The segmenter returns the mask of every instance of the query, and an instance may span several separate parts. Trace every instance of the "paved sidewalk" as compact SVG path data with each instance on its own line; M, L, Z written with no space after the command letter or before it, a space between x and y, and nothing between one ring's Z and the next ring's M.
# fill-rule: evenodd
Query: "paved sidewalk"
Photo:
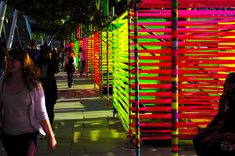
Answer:
M79 78L75 77L73 86L69 89L67 86L65 73L61 72L57 76L57 82L59 90L59 97L55 109L55 123L54 125L56 137L58 142L58 146L56 151L52 153L47 148L47 142L46 138L39 139L36 156L135 156L135 149L130 146L128 142L127 133L122 127L119 119L112 119L112 111L111 107L107 108L106 103L106 99L99 96L99 92L95 89L92 81L84 78ZM143 144L141 148L141 156L170 156L170 147L158 146L151 144ZM186 146L179 148L181 149L180 156L196 156L192 146ZM5 153L0 143L0 156L5 156Z

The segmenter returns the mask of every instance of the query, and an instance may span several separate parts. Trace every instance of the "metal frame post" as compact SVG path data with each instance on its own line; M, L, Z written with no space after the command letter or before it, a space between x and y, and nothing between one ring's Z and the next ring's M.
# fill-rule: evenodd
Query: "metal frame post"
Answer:
M7 43L7 35L5 25L3 22L3 28L4 40L5 46Z
M18 17L18 10L15 9L13 17L13 21L12 22L10 31L7 44L7 48L11 48L13 42L15 30Z
M1 17L0 25L0 39L1 37L2 31L4 23L5 15L7 7L7 5L5 1L1 1L0 8L0 19Z
M172 6L171 14L172 18L171 17L172 27L172 48L172 71L171 75L172 79L171 81L172 87L172 130L171 134L172 136L172 140L171 155L174 156L178 156L179 152L178 137L178 0L172 0L171 4Z
M24 16L26 27L29 35L29 39L32 40L32 32L30 24L27 16Z
M109 108L109 100L110 102L109 95L109 23L107 26L106 37L107 41L106 39L106 71L107 69L106 74L107 74L106 77L107 88L106 89L107 93L106 98L107 96L107 100L106 107Z
M138 46L138 38L137 40L138 34L138 11L137 4L138 4L137 0L133 0L133 4L134 16L133 18L134 22L134 56L135 62L134 60L135 67L134 65L135 75L135 117L136 115L135 121L136 139L135 141L136 145L136 156L140 156L140 144L141 140L140 135L140 122L139 105L139 63Z

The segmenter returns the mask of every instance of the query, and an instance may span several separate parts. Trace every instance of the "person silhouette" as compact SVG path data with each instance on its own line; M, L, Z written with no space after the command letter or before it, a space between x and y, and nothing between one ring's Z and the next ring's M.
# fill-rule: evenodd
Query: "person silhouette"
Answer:
M80 76L82 76L85 68L85 53L83 49L82 48L81 46L79 49L79 70Z
M67 55L64 62L64 66L66 70L67 74L67 79L68 87L71 88L72 86L73 80L73 76L75 71L76 63L74 53L71 47L69 47Z
M219 104L219 108L217 114L207 126L207 127L203 129L193 138L193 142L196 152L198 156L219 156L223 155L227 152L226 151L221 149L221 143L228 140L235 143L235 133L231 133L231 132L235 132L235 73L229 73L224 83L224 88L223 93L220 97ZM233 156L234 154L235 156L235 149L232 154L232 152L226 154Z

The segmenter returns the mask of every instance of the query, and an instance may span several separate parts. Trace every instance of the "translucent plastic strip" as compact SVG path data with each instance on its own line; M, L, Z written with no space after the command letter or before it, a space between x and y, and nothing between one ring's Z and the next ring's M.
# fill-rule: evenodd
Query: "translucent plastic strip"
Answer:
M200 92L196 91L192 92L191 91L187 92L180 92L179 95L182 96L187 97L185 98L190 97L193 95L194 96L200 96L204 95L208 96L208 94L214 94L212 95L221 94L223 90L222 89L220 90L217 89L216 91L208 91Z
M212 54L216 52L212 52L210 51L215 51L219 50L220 52L218 53L235 53L230 51L235 49L231 47L226 47L225 49L225 47L209 48L210 47L206 48L202 48L196 47L198 48L189 48L181 49L180 53L183 54L190 54L195 55L199 54L197 55ZM158 51L157 49L156 51ZM167 52L167 49L166 50Z
M140 126L143 127L164 127L171 128L171 123L167 122L161 122L157 123L140 123ZM131 124L131 126L135 126L135 124Z
M222 23L230 22L234 22L234 19L233 18L229 19L215 19L211 18L202 20L202 19L198 18L200 19L195 20L185 21L180 21L178 22L179 26L187 26L191 25L192 26L204 26L209 25L218 24L218 22L221 22L222 25L227 25ZM142 25L157 26L171 26L171 22L166 22L160 21L162 22L140 22L142 21L138 22L138 25ZM133 26L133 23L130 23L131 26Z
M214 35L212 36L206 36L204 35L208 35L210 34L206 34L202 35L204 34L199 35L197 34L183 35L179 35L179 39L187 39L192 41L190 42L198 42L202 40L206 42L214 42L219 43L217 42L229 43L234 42L235 39L233 38L211 38L214 36L214 37L219 36L213 33L212 35ZM170 36L171 35L141 35L143 36L133 37L135 36L130 36L131 39L137 38L140 39L156 39L160 40L165 39L171 39ZM230 36L234 35L234 33L227 33L228 36ZM196 40L198 41L195 41Z
M224 16L222 16L218 14L195 14L191 13L193 14L187 13L188 14L184 13L186 14L181 13L181 15L179 12L179 18L212 18L223 19ZM169 18L172 16L168 13L139 13L139 18L147 17L150 18L150 17L153 18ZM233 14L231 14L231 16L225 18L229 19L233 19L233 18L235 15Z
M234 4L235 2L232 0L206 0L208 1L200 0L186 0L188 1L183 0L179 0L178 3L181 4L192 4L190 5L196 4L200 5L205 4L210 4L214 6L216 4L217 6L217 3L221 4L225 3L229 3L225 5ZM149 4L147 3L154 4L159 4L157 5L165 4L169 4L170 6L171 2L172 1L166 0L157 0L159 1L151 0L142 0L140 1L144 4Z
M140 118L143 119L150 118L154 119L158 118L159 119L171 119L171 114L140 114ZM135 115L131 115L131 117L132 119L136 117Z
M178 32L184 32L188 33L193 32L209 32L207 31L214 32L218 32L220 31L214 28L218 28L216 25L215 27L205 28L179 28ZM137 31L142 32L171 32L171 29L169 28L156 28L158 29L154 28L148 28L150 29L144 28L146 29L140 29ZM133 30L129 31L132 32L133 32Z
M179 106L179 111L188 111L191 109L201 110L199 111L207 109L211 111L212 110L215 108L212 106L186 106L188 107L183 106ZM164 107L158 106L160 107L140 107L140 111L152 111L150 112L157 111L155 112L161 111L170 112L171 110L171 108L169 107ZM213 112L217 111L218 110L214 110ZM134 111L134 107L132 110Z
M183 17L187 15L190 17L195 17L195 16L200 18L205 16L208 17L215 17L216 19L217 15L220 19L222 15L223 16L226 16L226 18L230 16L234 16L235 12L235 10L222 10L224 11L216 10L179 10L179 17ZM145 12L142 10L143 11L139 11L138 14L139 17L167 17L165 16L170 17L172 13L167 10L155 10L151 12Z
M170 69L168 70L160 70L154 69L156 70L140 70L140 75L142 73L146 73L151 74L149 73L154 74L160 73L163 74L170 74L171 70ZM134 73L134 70L129 71L132 73Z
M224 8L230 8L231 6L232 5L227 5L223 7L223 5L215 5L217 6L210 5L204 4L206 5L199 5L201 6L197 5L193 5L195 6L189 5L180 5L180 8L182 9L195 8L202 9L209 8L207 9L211 8L209 9L219 8L223 9ZM156 8L160 9L158 8L170 9L169 5L165 5L153 4L149 4L141 5L142 4L138 5L139 7L139 8L143 9L143 8L147 9L145 8ZM233 3L232 6L235 6L235 3Z
M200 111L200 117L199 114L179 114L179 117L183 119L185 118L196 119L203 119L208 117L208 114L214 114L210 116L214 117L213 116L218 112L216 111L211 111L207 110L206 113L205 111L203 115L203 111Z
M215 111L211 111L207 110L207 111L203 113L201 110L200 115L200 116L197 114L179 114L179 117L183 119L185 118L196 119L205 119L203 118L208 117L208 114L211 114L212 118L217 112L215 109ZM172 118L171 114L144 114L142 115L141 113L140 118L143 119L149 118L154 119L170 119ZM133 120L136 116L135 115L131 115L131 117Z
M205 10L180 10L178 11L179 15L184 14L190 14L205 15L213 15L218 14L216 15L221 15L225 16L234 15L235 10L222 10L224 11L218 10L207 10L203 9ZM171 10L158 9L150 10L149 10L142 9L137 12L139 13L146 13L150 14L151 13L155 14L156 13L160 13L162 14L163 13L171 15L169 14L171 14ZM179 22L181 22L180 20Z
M166 136L161 136L163 135L156 136L156 137L152 135L153 136L149 137L144 136L140 139L144 140L142 141L147 140L166 140L171 139L171 135L169 134Z
M219 46L219 47L218 49L218 44L214 43L206 42L179 42L179 46L194 46L196 47L195 48L196 49L193 49L192 47L192 51L193 50L198 49L196 50L204 50L206 49L202 47L204 47L213 48L219 50L225 49L227 48L233 50L235 49L235 45L230 45L232 44L228 42L227 44L223 43ZM139 46L168 46L172 43L170 42L141 42L140 41ZM200 48L196 48L197 47L198 47Z
M158 129L154 130L148 129L150 130L146 129L147 130L143 129L142 132L147 133L170 133L172 131L170 130L165 129L167 130L156 130Z
M170 75L168 76L151 76L151 77L147 75L148 76L140 76L140 79L143 80L156 80L167 81L171 81L171 79Z
M169 47L168 49L139 49L139 51L137 52L142 53L147 53L162 54L170 54L171 51ZM131 53L133 53L133 50L130 50Z
M200 125L204 125L208 124L208 121L200 121L198 122L179 122L179 126L182 127L194 127ZM209 115L210 119L214 118L212 116L210 116L215 114L210 114L212 115Z
M153 66L160 67L170 67L171 65L170 61L168 64L168 62L156 63L151 63L145 62L147 63L139 63L139 66L150 66L155 67ZM132 63L131 64L132 66Z
M190 1L191 0L185 1L184 0L177 2L179 3L178 7L181 8L212 8L210 7L217 8L225 8L235 6L235 2L232 0L227 0L223 1L219 0L208 1L210 0L204 1L198 1L200 0ZM138 7L141 8L145 7L150 8L159 8L166 7L171 8L171 1L161 0L157 1L147 0L142 0L141 3L139 3Z

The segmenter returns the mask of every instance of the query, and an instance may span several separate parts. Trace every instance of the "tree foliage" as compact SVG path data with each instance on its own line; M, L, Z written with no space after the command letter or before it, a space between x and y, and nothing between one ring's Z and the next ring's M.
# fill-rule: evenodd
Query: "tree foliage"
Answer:
M12 7L19 10L23 14L28 16L33 22L33 27L35 31L39 32L43 32L53 36L60 39L65 38L71 34L81 22L84 25L90 25L91 22L94 24L98 24L98 18L94 18L95 20L90 22L90 17L99 16L100 12L96 8L95 4L95 0L38 0L7 0L7 4Z
M97 9L96 4L97 0L7 0L7 4L13 8L18 9L22 14L26 15L30 18L33 23L33 30L40 33L42 32L53 36L58 39L65 39L71 35L71 33L75 31L77 26L82 23L83 27L83 31L85 36L89 34L90 32L89 26L92 24L94 28L98 29L98 27L102 27L101 18L104 24L111 18L101 15L101 11ZM109 0L111 6L115 6L118 14L121 14L126 8L125 4L127 0L122 0L121 2L114 0Z

